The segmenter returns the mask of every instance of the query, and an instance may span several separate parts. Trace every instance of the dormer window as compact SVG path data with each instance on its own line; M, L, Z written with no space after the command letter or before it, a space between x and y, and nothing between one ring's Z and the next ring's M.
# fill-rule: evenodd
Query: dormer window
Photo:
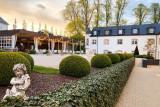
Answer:
M94 30L93 35L97 35L97 31L95 31Z
M119 35L122 35L123 34L123 30L121 28L118 32Z
M154 33L155 28L154 30L154 28L150 28L148 29L150 34Z
M109 35L110 33L109 29L108 31L107 29L105 32L105 35Z
M138 29L136 28L133 29L133 34L138 34Z

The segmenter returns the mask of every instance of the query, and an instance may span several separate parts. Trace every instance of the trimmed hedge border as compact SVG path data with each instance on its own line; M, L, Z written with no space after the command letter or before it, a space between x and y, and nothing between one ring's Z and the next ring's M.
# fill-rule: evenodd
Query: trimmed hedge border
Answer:
M113 107L121 93L122 90L125 85L134 66L135 60L135 58L132 58L128 59L123 61L123 62L115 64L110 67L105 68L100 70L85 77L77 81L66 84L62 86L58 89L48 93L34 97L28 100L23 103L18 103L14 104L11 102L5 103L4 105L8 105L27 106L67 106L71 107L73 106L98 107L106 106L107 107ZM0 105L3 105L3 104L0 103Z

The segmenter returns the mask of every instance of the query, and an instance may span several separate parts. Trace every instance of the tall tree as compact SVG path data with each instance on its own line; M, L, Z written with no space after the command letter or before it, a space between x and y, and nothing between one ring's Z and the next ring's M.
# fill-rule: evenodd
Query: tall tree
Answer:
M23 29L25 29L26 31L27 27L27 22L26 24L25 20L23 20Z
M112 15L111 13L112 11L111 12L112 8L111 10L112 0L105 0L105 2L106 3L102 4L105 9L105 18L106 26L110 25L109 24L109 20L110 22Z
M115 25L118 26L119 26L122 20L122 16L124 15L124 11L126 7L128 4L127 0L118 0L116 1L115 12Z
M39 31L41 31L41 22L39 22Z
M134 23L139 24L143 24L145 21L148 15L149 15L150 9L148 8L143 4L139 4L138 7L133 9L135 17L136 17L136 22Z
M15 24L14 22L13 26L14 31L17 27L17 22L15 18Z
M159 23L160 21L160 7L159 3L152 3L150 8L151 12L152 17L151 15L152 23Z
M34 25L32 21L32 30L34 33Z
M80 32L78 28L77 29L77 24L76 23L80 16L79 17L80 13L78 3L73 0L72 0L68 2L64 11L63 12L64 20L69 22L67 25L72 22L72 27L74 28L75 32Z
M101 5L100 0L92 0L94 1L94 5L96 12L96 14L94 16L94 22L96 23L94 23L96 27L99 27L99 23L102 18L102 16L101 18L102 14L101 9L100 11Z
M81 15L80 13L81 20L85 21L84 22L85 30L85 33L88 29L90 25L91 21L93 17L94 8L92 6L92 0L79 0L80 10L81 8Z

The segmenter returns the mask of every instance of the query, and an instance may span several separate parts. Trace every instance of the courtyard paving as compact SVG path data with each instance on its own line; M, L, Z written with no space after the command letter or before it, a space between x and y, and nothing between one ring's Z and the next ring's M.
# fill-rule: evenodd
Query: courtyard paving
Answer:
M54 54L50 56L48 56L45 54L41 54L37 55L30 55L33 57L35 64L36 65L48 67L57 68L58 70L59 66L59 65L63 58L68 57L66 56L70 56L70 54L63 54L65 55L58 54ZM86 54L82 54L78 56L81 56L85 58L90 62L90 61L92 57L90 56L84 55Z
M160 66L149 66L146 68L142 68L142 59L136 59L136 63L134 68L125 87L124 88L116 105L114 106L117 107L160 107Z

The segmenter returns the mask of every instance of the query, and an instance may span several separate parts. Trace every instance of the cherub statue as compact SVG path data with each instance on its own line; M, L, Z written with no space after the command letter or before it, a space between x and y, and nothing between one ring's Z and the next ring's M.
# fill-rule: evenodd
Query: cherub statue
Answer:
M26 100L30 97L26 97L25 92L28 88L30 85L30 78L28 74L27 75L27 70L25 65L23 64L16 64L15 66L14 64L13 70L16 76L17 77L13 77L10 82L13 86L11 90L9 89L6 90L6 94L3 98L3 100L7 97L17 96L21 96L24 100Z

